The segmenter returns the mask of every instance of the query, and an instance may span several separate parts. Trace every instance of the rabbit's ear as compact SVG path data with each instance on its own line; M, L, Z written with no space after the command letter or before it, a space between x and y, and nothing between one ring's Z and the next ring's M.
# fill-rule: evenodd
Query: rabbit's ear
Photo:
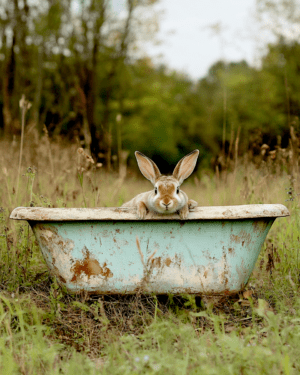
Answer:
M173 177L177 179L180 185L183 181L190 176L194 169L196 165L197 159L199 154L199 150L197 149L196 149L181 159L177 164L173 172Z
M161 174L156 164L149 158L145 156L145 155L138 151L136 151L135 154L139 168L144 177L152 182L153 186L154 185L157 179Z

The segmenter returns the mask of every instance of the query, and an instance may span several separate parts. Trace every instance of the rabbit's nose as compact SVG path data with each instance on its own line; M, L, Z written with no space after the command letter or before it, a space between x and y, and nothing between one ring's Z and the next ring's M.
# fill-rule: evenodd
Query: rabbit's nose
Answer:
M167 208L169 208L167 207L171 205L171 202L167 203L162 202L163 205Z

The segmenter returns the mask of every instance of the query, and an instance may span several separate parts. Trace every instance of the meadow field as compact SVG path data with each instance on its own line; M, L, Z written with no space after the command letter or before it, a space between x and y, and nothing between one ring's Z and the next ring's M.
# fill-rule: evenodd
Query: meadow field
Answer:
M155 0L38 0L1 0L0 5L0 375L20 374L27 375L161 374L165 375L202 374L243 375L254 374L291 375L300 373L300 257L299 253L300 235L299 202L300 186L300 45L299 40L300 0L256 0L240 35L228 33L225 16L201 23L199 15L207 13L207 2L187 7L181 5L173 23L185 31L186 17L191 10L199 25L193 36L195 49L190 60L198 65L196 52L206 57L207 52L202 38L209 38L212 50L219 49L219 60L208 67L206 75L192 78L185 69L175 71L160 54L155 57L146 51L148 43L159 47L164 4L173 10L175 2ZM133 151L138 150L155 160L163 173L193 149L199 149L198 167L183 185L183 190L201 206L212 206L263 203L282 203L290 210L290 217L277 219L268 235L248 284L240 294L220 299L189 295L104 295L68 294L50 274L28 222L9 220L10 212L18 206L35 207L118 207L139 193L152 189L152 185L139 173ZM251 40L256 51L251 61L243 54L236 60L230 50L245 50L243 40ZM176 51L185 56L185 49L176 44ZM166 35L173 39L175 33L171 30Z
M1 157L0 191L1 197L0 220L0 368L2 374L177 374L298 374L300 370L300 301L299 297L300 271L299 247L300 229L298 194L299 189L298 160L290 155L284 160L279 151L253 163L241 158L229 169L220 173L198 170L183 185L186 192L202 206L262 203L282 203L290 209L291 217L276 220L266 240L252 276L243 293L216 301L209 301L190 295L158 297L154 295L106 296L68 295L50 275L27 222L9 220L11 210L18 206L67 207L85 207L118 206L138 193L150 189L151 185L134 170L128 169L126 177L111 173L107 174L103 168L78 152L79 145L50 141L46 133L41 139L33 132L26 135L19 169L20 144L16 141L0 141Z

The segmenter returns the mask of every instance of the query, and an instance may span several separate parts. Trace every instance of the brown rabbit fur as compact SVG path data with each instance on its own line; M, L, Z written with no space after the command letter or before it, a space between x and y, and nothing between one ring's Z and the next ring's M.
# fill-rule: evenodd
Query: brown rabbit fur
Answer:
M189 211L197 206L197 202L188 199L187 195L180 188L180 186L185 179L188 178L195 168L197 160L199 154L199 150L194 150L179 161L174 170L172 176L166 176L161 174L156 164L149 158L138 151L135 152L135 154L139 168L144 177L151 181L155 189L138 195L128 202L123 204L122 207L135 207L137 210L137 214L140 219L144 219L149 211L150 215L161 214L171 214L178 213L181 219L185 219L188 217Z

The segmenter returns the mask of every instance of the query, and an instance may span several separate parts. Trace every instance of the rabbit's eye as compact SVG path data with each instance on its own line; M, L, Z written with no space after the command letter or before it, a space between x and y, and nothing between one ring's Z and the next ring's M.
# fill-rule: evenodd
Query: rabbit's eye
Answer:
M156 186L155 188L155 194L157 194L157 191L158 193Z
M176 194L179 194L179 187L177 187Z

